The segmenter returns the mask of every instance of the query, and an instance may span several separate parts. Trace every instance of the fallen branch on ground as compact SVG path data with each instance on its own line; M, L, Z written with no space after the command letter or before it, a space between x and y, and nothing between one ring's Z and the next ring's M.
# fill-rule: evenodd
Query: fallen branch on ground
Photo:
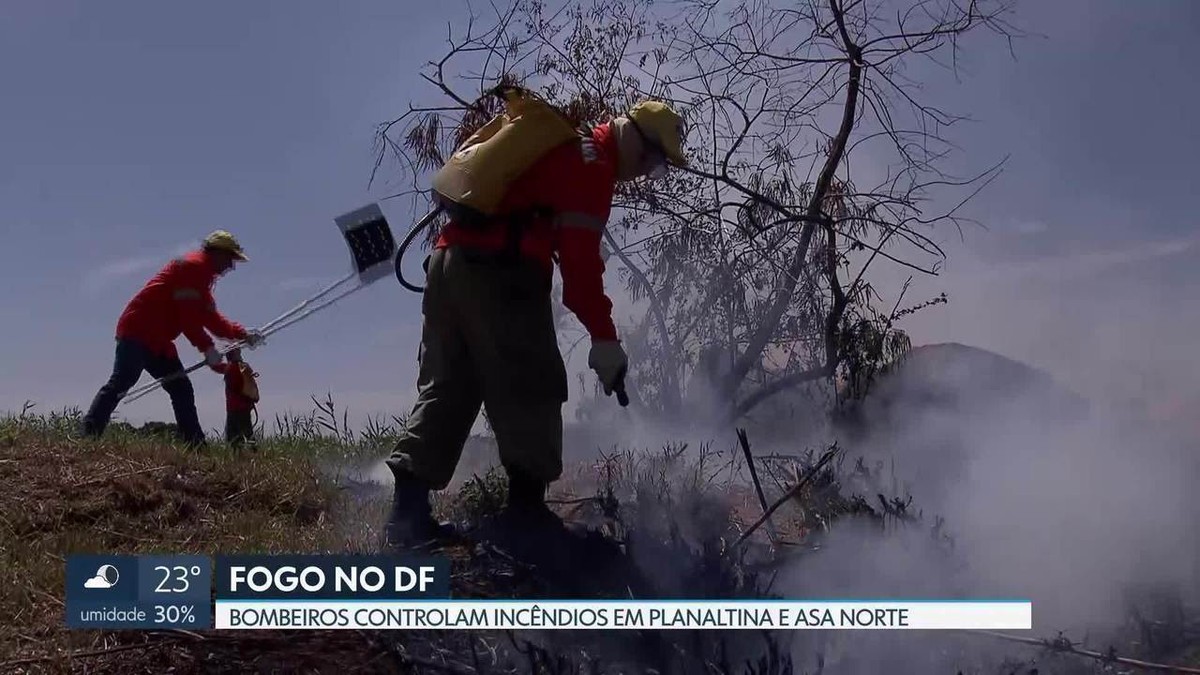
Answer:
M1089 650L1079 649L1066 638L1060 637L1054 640L1021 637L998 632L983 630L968 630L967 633L1042 647L1057 652L1073 654L1106 662L1118 663L1148 670L1187 674L1200 675L1200 668L1196 668L1156 663L1122 657L1117 656L1112 648L1108 653L1102 653Z
M745 456L748 468L762 508L765 514L767 514L768 507L765 495L758 477L747 435L745 429L739 428L736 431L739 442ZM771 521L768 516L766 522L768 536L773 545L777 544L778 536Z
M788 501L808 484L832 458L842 451L835 443L833 448L825 453L806 475L792 488L766 510L763 515L742 534L730 547L730 551L734 550L744 541L759 527L770 518L771 514Z

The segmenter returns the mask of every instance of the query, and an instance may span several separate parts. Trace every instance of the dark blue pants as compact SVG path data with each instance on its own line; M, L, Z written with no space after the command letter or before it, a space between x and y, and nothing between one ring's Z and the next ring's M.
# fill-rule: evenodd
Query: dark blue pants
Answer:
M144 370L154 378L159 379L183 370L183 366L178 357L166 357L155 354L136 341L125 339L117 341L112 375L95 396L83 422L83 434L90 436L102 435L121 397L135 385ZM193 387L187 375L165 383L162 388L169 394L181 438L187 443L204 444L204 434L198 418Z

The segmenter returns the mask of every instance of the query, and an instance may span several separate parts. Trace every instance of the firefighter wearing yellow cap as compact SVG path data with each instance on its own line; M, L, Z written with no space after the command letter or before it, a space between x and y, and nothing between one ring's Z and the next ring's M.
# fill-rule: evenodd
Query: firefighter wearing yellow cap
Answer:
M646 158L650 163L656 159L655 153L676 166L686 166L686 160L682 151L682 145L686 132L683 121L677 113L665 104L657 101L643 101L630 110L626 117L651 151ZM651 169L650 176L662 166L661 162Z
M227 253L237 260L242 261L248 261L248 257L245 254L241 246L231 233L224 230L217 230L208 235L203 242L204 249L211 251L219 251Z
M463 218L451 217L440 233L427 265L418 378L418 399L387 463L395 475L395 495L387 529L388 541L401 545L454 533L432 517L429 492L448 486L482 405L496 435L500 460L510 480L503 520L526 532L557 521L544 502L546 489L562 472L562 406L568 395L567 373L557 342L550 292L556 259L562 277L562 304L580 320L592 339L587 365L594 370L604 392L610 395L622 387L627 364L603 281L605 267L600 250L617 182L661 175L669 165L684 166L682 117L664 103L646 100L618 117L557 144L535 158L504 189L494 214L472 228ZM471 166L473 176L504 174L502 165ZM504 162L504 153L487 153L489 162Z
M239 242L227 231L217 230L205 237L199 248L169 262L130 300L117 322L115 358L109 378L96 394L84 418L82 432L88 436L98 436L103 433L118 402L145 372L156 379L177 375L184 369L173 341L182 335L202 354L210 368L220 364L222 357L209 333L227 340L244 340L252 346L263 342L262 334L230 320L218 311L211 289L218 277L233 268L234 262L248 259ZM165 382L163 388L170 398L182 440L194 445L205 445L204 433L198 417L192 384L185 374Z

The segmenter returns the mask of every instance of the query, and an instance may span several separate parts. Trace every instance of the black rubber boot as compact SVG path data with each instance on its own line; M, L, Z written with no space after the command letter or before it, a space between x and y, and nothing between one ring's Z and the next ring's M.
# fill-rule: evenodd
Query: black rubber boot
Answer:
M516 559L537 565L543 573L555 578L570 566L564 560L573 556L566 525L545 503L547 484L530 478L526 475L509 469L508 498L506 504L484 530L486 538L497 544Z
M563 527L562 521L545 503L547 484L536 480L519 471L509 470L508 500L500 516L506 526L517 528L524 531L538 530L544 528L559 529Z
M408 472L395 471L395 488L391 510L385 530L384 547L404 547L420 545L435 540L451 537L455 534L454 528L447 523L440 523L433 518L431 504L429 498L430 488Z

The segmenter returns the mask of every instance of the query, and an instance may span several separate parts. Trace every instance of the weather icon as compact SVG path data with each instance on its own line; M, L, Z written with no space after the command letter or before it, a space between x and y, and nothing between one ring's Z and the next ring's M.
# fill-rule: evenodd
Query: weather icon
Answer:
M94 577L88 579L84 584L84 588L95 589L103 589L112 588L118 582L119 576L117 568L110 564L106 564L99 567Z

